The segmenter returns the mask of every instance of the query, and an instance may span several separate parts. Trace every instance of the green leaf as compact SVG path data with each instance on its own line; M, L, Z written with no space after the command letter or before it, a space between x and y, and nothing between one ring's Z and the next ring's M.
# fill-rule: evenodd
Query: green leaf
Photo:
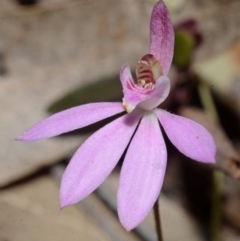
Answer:
M118 101L121 101L122 97L122 87L119 78L119 76L115 76L108 78L100 79L97 81L88 85L80 87L67 94L52 104L48 107L48 111L51 113L55 113L66 109L69 108L83 104L94 102Z

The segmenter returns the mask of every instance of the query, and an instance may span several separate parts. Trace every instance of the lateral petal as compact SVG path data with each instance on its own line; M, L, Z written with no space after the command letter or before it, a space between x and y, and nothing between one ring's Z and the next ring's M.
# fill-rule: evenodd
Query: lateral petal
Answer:
M141 223L153 206L159 195L163 181L165 172L167 157L167 153L166 148L157 118L152 112L143 117L139 126L132 140L126 155L121 172L120 177L118 193L118 213L120 221L127 231L129 231Z
M71 205L83 199L93 191L105 180L117 163L128 144L142 115L140 112L134 112L121 117L105 126L88 138L77 151L68 165L62 178L60 190L60 199L61 207Z
M150 54L154 55L155 57L159 62L162 68L163 74L167 75L171 65L173 56L174 44L174 33L173 28L167 7L166 6L162 0L159 0L155 5L152 12L150 24Z
M71 108L55 114L36 124L29 129L16 139L22 141L31 141L55 136L77 129L84 127L101 120L119 113L125 111L121 103L102 102L104 103L92 103L83 105L76 107Z
M139 102L141 102L141 96L139 93L140 90L136 90L136 88L138 88L133 79L130 68L128 64L125 64L122 68L120 72L120 79L123 89L124 98L123 99L123 103L125 110L129 113L134 110Z
M215 163L216 147L214 140L210 133L201 125L189 119L176 115L167 112L156 108L155 112L159 119L161 124L163 127L167 135L171 142L175 145L178 150L188 157L197 161L207 163Z

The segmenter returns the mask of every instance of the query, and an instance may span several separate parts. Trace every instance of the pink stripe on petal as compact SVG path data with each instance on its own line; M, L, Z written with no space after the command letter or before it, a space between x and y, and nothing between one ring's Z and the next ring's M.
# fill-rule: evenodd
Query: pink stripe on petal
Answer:
M134 80L131 73L130 66L128 64L124 64L120 72L120 80L122 84L124 92L125 91L131 90L134 86Z
M68 165L62 178L60 190L60 199L61 207L71 205L81 200L97 188L108 176L119 160L129 142L142 115L142 114L134 112L121 117L105 126L88 138L77 151Z
M201 125L189 119L163 111L158 109L155 112L159 119L167 135L171 142L175 145L178 150L188 157L197 161L207 163L215 163L216 147L214 140L210 133Z
M167 153L166 148L157 118L153 113L151 113L144 116L135 135L134 136L126 155L121 172L118 193L118 213L120 221L127 231L129 231L141 223L153 206L159 195L163 181L165 172L167 157Z
M169 15L168 10L166 6L163 1L159 0L156 4L153 9L151 17L150 28L150 54L154 55L157 60L159 61L163 71L163 75L167 75L171 65L173 56L174 44L174 33L172 24Z
M57 113L38 123L33 126L16 139L18 140L23 141L31 141L56 136L76 129L84 127L96 122L124 111L122 103L109 103L92 103L83 105L76 107L71 108L61 112Z

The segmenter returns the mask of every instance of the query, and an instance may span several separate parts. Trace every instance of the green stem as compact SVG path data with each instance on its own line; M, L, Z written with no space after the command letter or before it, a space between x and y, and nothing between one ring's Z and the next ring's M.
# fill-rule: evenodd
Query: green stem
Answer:
M210 223L211 241L220 241L221 239L222 214L222 200L223 188L224 176L223 172L222 172L218 170L214 170L213 173L212 185L213 183L212 190L211 204ZM206 83L202 82L198 85L198 90L201 101L204 108L211 117L217 124L219 122L219 118L212 96L209 86Z
M155 202L153 210L154 210L154 216L156 228L158 239L158 241L163 241L162 234L161 224L160 215L159 202L158 198L156 202Z
M198 91L201 101L202 104L205 110L211 117L214 121L214 122L218 123L219 121L218 113L216 109L214 101L212 96L211 91L209 87L206 83L202 82L198 84Z

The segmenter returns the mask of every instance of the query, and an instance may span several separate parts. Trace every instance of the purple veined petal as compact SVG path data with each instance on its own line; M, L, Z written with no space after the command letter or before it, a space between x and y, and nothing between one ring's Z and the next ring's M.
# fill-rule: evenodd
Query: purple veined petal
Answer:
M121 172L120 177L118 193L118 213L120 221L126 230L129 231L139 225L147 215L156 201L158 197L163 183L166 166L167 154L165 143L160 128L157 117L152 112L143 117L139 126L133 138L126 155Z
M101 120L119 113L123 112L124 110L122 103L117 103L106 102L102 103L92 103L83 105L76 107L71 108L61 112L55 114L36 124L29 129L16 139L22 141L31 141L56 136L76 129L84 127Z
M117 119L109 124L105 126L88 138L77 151L68 165L62 178L60 190L60 202L62 208L66 206L71 205L81 200L93 191L105 180L117 163L128 144L142 115L140 112L133 112Z
M141 100L141 98L135 89L137 87L132 76L130 68L128 64L125 64L122 68L120 72L120 79L123 89L124 98L123 99L124 109L125 107L126 111L130 113L131 112L135 109L137 105Z
M135 109L137 105L141 108L146 110L150 110L156 107L164 101L168 95L170 90L170 81L167 76L162 76L157 79L154 89L145 89L140 86L138 86L135 84L133 79L131 73L129 65L124 65L120 73L120 78L123 88L124 97L123 102L125 108L127 112L130 112Z
M214 140L210 133L201 125L189 119L176 115L167 112L156 108L155 112L159 119L161 124L163 127L167 135L171 142L175 145L178 150L188 157L197 161L207 163L215 163L216 147Z
M153 9L151 17L150 26L150 54L154 55L155 57L160 63L164 75L167 75L171 65L173 56L174 44L174 33L172 24L169 15L168 10L166 6L162 0L161 0L156 3L156 4Z

